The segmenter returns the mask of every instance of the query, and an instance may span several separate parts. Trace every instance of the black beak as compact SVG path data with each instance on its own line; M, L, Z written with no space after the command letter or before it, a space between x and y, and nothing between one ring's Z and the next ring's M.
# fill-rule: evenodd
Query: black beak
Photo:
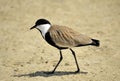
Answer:
M35 28L37 27L35 26L34 26L29 29L31 30Z

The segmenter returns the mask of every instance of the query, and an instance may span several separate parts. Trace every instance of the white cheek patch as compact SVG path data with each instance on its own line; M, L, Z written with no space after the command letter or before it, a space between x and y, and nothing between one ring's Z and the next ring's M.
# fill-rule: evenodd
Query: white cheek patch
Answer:
M36 27L37 29L41 31L43 37L45 38L45 35L48 31L51 26L50 24L42 24L44 25L40 25Z

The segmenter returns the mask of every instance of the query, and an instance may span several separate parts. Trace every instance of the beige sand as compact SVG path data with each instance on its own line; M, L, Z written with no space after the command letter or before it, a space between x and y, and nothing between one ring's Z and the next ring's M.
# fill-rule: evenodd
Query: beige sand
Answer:
M120 0L0 0L0 81L119 81L120 79ZM101 47L87 46L89 47L73 48L76 53L77 58L81 69L81 73L77 74L71 73L76 70L76 68L72 54L69 50L63 50L63 55L64 57L62 62L57 69L55 74L51 75L47 75L42 72L47 71L51 71L57 63L59 59L59 51L55 48L47 44L43 39L38 31L34 30L30 31L29 28L34 25L35 21L40 18L45 18L49 20L54 24L70 26L73 29L79 32L100 40L101 42Z

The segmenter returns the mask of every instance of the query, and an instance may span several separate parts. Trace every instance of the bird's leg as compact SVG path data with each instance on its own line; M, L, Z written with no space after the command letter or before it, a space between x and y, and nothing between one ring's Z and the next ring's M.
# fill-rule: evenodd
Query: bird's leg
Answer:
M71 51L74 57L76 63L77 69L78 70L74 72L76 73L80 72L80 70L77 60L76 56L74 51L70 48Z
M53 71L48 74L53 74L58 66L62 60L63 58L61 50L60 51L60 58L57 64L53 70Z

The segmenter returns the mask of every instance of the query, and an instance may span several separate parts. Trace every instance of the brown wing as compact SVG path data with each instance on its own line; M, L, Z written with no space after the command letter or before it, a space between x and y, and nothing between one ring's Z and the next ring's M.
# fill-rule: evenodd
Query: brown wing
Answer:
M84 35L80 34L79 33L75 31L70 28L63 26L54 25L50 28L49 32L51 37L56 45L62 47L72 47L80 45L84 45L92 43L92 42L91 38L88 37Z

